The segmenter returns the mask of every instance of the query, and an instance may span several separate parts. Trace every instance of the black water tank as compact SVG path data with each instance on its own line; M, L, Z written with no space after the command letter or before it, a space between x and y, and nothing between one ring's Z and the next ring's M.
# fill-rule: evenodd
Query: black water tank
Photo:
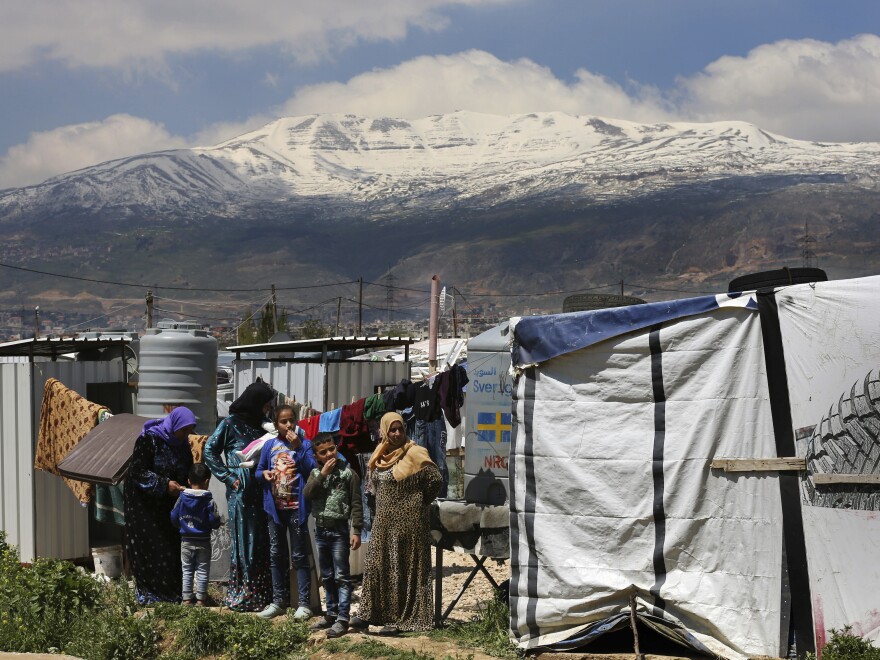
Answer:
M740 276L730 281L728 288L728 292L739 292L771 287L822 281L828 281L827 275L823 269L815 268L799 267L801 268L785 268Z
M611 294L575 294L565 298L563 302L563 313L582 311L588 311L633 305L644 304L644 300L636 297Z

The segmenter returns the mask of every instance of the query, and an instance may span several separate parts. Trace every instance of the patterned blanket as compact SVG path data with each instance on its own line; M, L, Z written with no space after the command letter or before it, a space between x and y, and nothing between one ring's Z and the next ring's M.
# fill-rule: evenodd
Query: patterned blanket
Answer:
M58 476L57 464L97 425L101 411L106 411L105 407L89 401L54 378L49 378L45 384L41 412L37 449L34 462L34 467ZM91 500L94 491L93 484L62 477L79 501L85 504Z

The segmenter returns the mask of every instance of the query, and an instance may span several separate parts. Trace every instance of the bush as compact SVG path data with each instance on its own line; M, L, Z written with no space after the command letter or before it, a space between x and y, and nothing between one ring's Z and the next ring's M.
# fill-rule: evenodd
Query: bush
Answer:
M268 658L283 658L302 648L308 638L308 625L287 619L278 625L253 616L231 613L220 613L202 608L187 608L177 607L178 612L184 613L172 620L166 619L169 631L175 632L175 642L171 650L176 656L183 658L197 658L209 655L222 655L233 660L255 657ZM164 615L164 609L156 615Z
M90 660L148 660L156 657L158 653L158 634L154 628L152 617L148 615L141 618L130 616L121 617L112 611L102 610L80 617L70 631L69 640L62 648L64 653Z
M40 652L52 648L61 648L70 630L78 619L97 605L102 594L101 586L93 579L68 562L52 559L37 559L31 567L20 566L17 550L6 542L5 533L0 533L0 649L21 652Z
M158 604L151 610L144 611L139 608L134 590L125 580L104 585L66 561L39 559L30 567L21 566L16 549L6 543L4 534L0 531L0 651L35 652L63 652L90 660L150 660L158 656L161 642L167 647L163 660L192 660L206 656L220 656L234 660L256 657L269 659L284 658L302 650L308 638L307 625L290 619L278 624L252 616L232 613L220 613L204 608L192 608L166 603Z
M831 640L822 650L822 660L880 660L880 648L875 647L868 640L853 634L851 626L844 626L843 630L831 629L832 636Z

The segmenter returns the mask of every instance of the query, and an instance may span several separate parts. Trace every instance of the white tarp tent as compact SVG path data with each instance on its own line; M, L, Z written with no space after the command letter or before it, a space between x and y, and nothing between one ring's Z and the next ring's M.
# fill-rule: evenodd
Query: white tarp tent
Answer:
M727 658L787 654L790 627L796 631L799 652L823 646L825 630L849 624L868 638L880 639L880 569L873 557L880 541L880 492L875 484L817 485L816 473L875 475L880 471L880 377L880 277L785 287L760 293L728 294L592 312L514 319L513 367L518 371L514 395L515 429L510 462L511 518L511 630L520 647L575 648L628 621L631 596L641 621L695 647ZM714 458L758 459L805 456L808 470L727 472L709 467Z

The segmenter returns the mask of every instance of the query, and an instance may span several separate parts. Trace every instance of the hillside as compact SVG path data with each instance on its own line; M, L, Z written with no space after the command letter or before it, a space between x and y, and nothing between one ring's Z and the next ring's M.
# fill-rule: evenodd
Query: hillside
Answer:
M114 161L57 177L38 185L0 192L0 263L115 281L227 287L318 283L394 274L399 284L423 286L433 272L463 290L506 293L578 288L618 281L677 288L723 289L731 277L756 269L800 265L804 224L817 239L818 264L835 277L877 273L880 250L880 143L830 144L791 140L742 122L651 125L558 113L498 116L462 112L410 121L335 115L282 118L260 129L211 147L152 153ZM0 268L3 297L24 297L53 287L72 296L82 291L110 295L112 287L54 280Z

